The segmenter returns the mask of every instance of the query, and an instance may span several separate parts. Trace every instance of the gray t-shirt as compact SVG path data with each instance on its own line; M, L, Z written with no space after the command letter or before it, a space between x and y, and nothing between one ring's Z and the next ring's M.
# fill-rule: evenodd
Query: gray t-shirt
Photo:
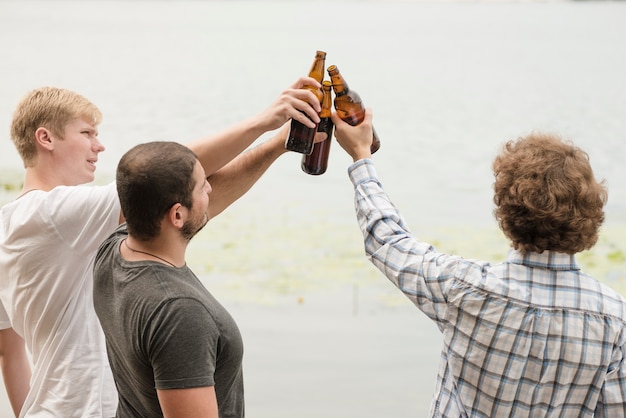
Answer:
M228 312L208 291L188 267L173 268L160 263L149 261L130 262L120 258L119 247L127 232L124 224L103 243L97 254L94 270L94 306L106 337L107 352L119 394L118 417L163 417L155 389L173 389L215 386L220 418L244 418L244 399L242 366L243 344L238 327Z

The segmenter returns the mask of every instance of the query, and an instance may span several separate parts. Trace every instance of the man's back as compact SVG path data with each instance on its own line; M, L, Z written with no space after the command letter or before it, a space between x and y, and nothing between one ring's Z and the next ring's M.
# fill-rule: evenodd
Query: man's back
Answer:
M434 411L453 411L460 401L465 411L477 416L523 416L529 413L545 416L593 416L597 404L623 408L620 399L616 405L604 397L620 389L623 376L620 370L624 357L626 304L620 295L580 271L572 256L551 252L521 254L512 250L505 263L492 266L476 264L463 260L458 265L468 274L450 280L444 292L445 303L435 309L438 313L437 322L444 335L445 346L442 365L439 373ZM445 257L437 257L443 267Z
M23 337L32 357L34 367L30 391L23 407L21 416L33 415L90 417L113 416L117 402L115 389L107 362L103 335L93 309L92 296L92 271L94 255L98 245L119 222L119 206L114 184L103 187L58 187L49 192L32 190L1 209L0 250L0 300L4 309L0 311L0 324L4 328L11 327Z
M418 240L409 230L403 218L382 189L371 160L360 160L350 167L350 177L355 187L357 216L364 238L366 252L375 266L430 318L436 323L443 335L444 342L431 413L432 417L568 416L623 417L626 413L626 333L626 300L616 292L583 273L575 263L574 256L554 251L530 252L510 251L505 262L497 265L437 252L430 244Z

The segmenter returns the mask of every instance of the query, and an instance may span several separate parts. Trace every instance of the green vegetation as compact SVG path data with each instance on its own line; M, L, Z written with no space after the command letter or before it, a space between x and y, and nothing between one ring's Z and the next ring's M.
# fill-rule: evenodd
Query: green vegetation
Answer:
M407 302L405 297L388 284L385 278L365 257L362 240L356 222L333 223L332 216L318 216L315 226L299 225L293 220L281 218L271 211L251 215L249 206L244 212L230 211L211 221L203 231L192 241L188 253L188 262L209 288L219 288L231 296L265 304L283 297L297 298L308 292L322 291L333 287L354 284L362 289L374 288L389 306ZM497 227L478 229L469 227L443 228L429 237L422 237L439 251L497 263L505 259L509 246ZM623 238L626 234L626 225L606 227L593 250L578 254L577 261L584 271L626 296L626 251Z

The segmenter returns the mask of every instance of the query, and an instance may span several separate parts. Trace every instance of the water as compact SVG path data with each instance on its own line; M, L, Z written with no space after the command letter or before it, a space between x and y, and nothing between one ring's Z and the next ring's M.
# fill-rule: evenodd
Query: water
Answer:
M503 142L536 130L559 132L588 151L597 177L607 179L610 195L605 226L597 249L580 256L584 268L616 287L625 289L626 219L626 55L626 2L490 2L332 1L32 1L0 0L0 173L4 184L21 181L21 163L7 135L14 106L28 90L48 84L77 90L99 105L105 116L99 135L107 148L98 164L97 182L110 181L121 153L137 143L160 138L184 142L214 132L264 109L296 78L307 73L317 49L327 51L327 64L337 64L353 89L374 109L374 122L383 145L375 158L384 186L418 235L435 243L442 250L499 261L507 250L492 217L490 162ZM316 178L299 171L300 155L284 155L244 198L215 220L191 244L188 262L237 319L246 343L246 386L249 417L413 417L426 415L433 388L441 339L434 327L366 262L353 213L351 188L345 172L350 160L334 143L327 173ZM8 416L8 405L0 402L0 417ZM11 189L2 198L12 198Z

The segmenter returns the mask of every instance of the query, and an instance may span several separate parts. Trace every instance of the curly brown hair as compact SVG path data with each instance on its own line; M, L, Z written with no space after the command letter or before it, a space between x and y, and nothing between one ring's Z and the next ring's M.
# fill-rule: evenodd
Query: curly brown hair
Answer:
M557 134L533 133L528 136L507 142L493 162L495 216L503 232L511 241L514 248L524 253L551 250L572 254L591 248L597 242L599 229L604 219L604 209L608 196L604 181L597 183L590 165L588 154L568 141L564 141Z

